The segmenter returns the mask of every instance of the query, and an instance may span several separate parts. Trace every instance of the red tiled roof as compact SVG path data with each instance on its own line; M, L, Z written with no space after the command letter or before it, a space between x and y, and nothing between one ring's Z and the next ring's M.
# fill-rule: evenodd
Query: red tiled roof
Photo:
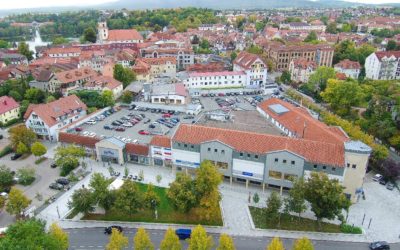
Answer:
M379 51L374 53L376 54L376 55L379 60L382 60L382 58L386 57L388 58L392 56L394 56L396 58L400 58L400 51Z
M218 141L227 145L240 152L246 152L250 153L263 154L271 152L286 150L299 155L308 161L314 163L325 164L333 166L343 167L345 162L344 155L344 144L335 144L295 138L248 132L204 126L184 124L181 124L177 130L172 140L178 142L193 144L199 144L210 141Z
M317 64L313 61L308 61L307 59L303 58L298 58L293 60L294 66L296 68L306 69L310 67L315 70L317 68Z
M171 148L171 138L167 136L154 136L150 142L150 145L161 147L167 148Z
M108 76L95 76L84 85L86 87L94 87L99 86L103 88L105 87L111 90L112 90L122 85L122 83L112 77Z
M46 54L57 54L74 53L78 53L78 55L81 51L81 49L76 47L53 47L55 48L50 48L45 51Z
M241 51L234 61L233 64L237 64L238 65L242 68L246 69L250 69L252 64L258 59L263 60L257 55L253 54L243 51L242 53Z
M60 117L60 116L72 114L71 113L72 110L76 110L80 108L83 110L87 110L87 106L75 95L69 95L71 96L64 97L52 102L45 104L30 104L23 118L27 120L33 111L37 115L50 127L57 124L56 118Z
M3 114L7 112L15 109L19 107L20 106L12 97L6 96L1 96L0 99L0 114Z
M345 59L334 65L335 67L339 67L345 69L361 69L361 64L360 66L359 62L355 61L350 61L349 59Z
M131 154L147 156L149 155L149 147L148 145L136 144L131 143L127 143L126 146L126 152Z
M59 134L59 141L64 143L75 144L92 148L95 148L95 144L99 142L100 141L99 139L75 134L72 134L61 132Z
M55 74L57 79L62 83L69 83L84 79L93 77L97 75L97 74L95 71L88 67L84 67L82 68L69 70L60 72Z
M150 65L158 65L167 64L165 63L170 62L172 64L176 64L176 58L174 57L160 57L156 58L141 58L141 60Z
M266 113L270 115L273 119L277 121L286 128L293 133L295 133L298 137L302 137L309 140L337 144L342 144L350 139L346 135L342 130L333 130L328 126L322 122L318 121L310 115L306 109L298 107L279 99L275 98L271 98L259 104L259 108L260 108ZM270 109L270 105L274 105L275 104L279 104L289 110L289 111L279 115Z
M240 75L244 75L246 74L242 71L224 71L220 72L191 72L188 74L190 78L191 77L201 77L218 76L227 76Z
M337 72L336 73L336 78L339 80L346 80L347 79L347 75L345 73Z
M123 30L109 30L108 35L108 39L106 40L113 41L118 41L137 40L143 40L143 38L141 34L135 29L125 29L127 30L121 29Z

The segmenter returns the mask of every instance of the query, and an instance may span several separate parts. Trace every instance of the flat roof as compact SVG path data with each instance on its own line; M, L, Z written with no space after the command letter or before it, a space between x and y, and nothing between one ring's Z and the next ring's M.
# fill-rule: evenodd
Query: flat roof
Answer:
M288 109L282 105L280 104L274 104L272 105L267 106L270 108L268 109L270 109L277 114L282 114L290 111L288 110L290 109Z

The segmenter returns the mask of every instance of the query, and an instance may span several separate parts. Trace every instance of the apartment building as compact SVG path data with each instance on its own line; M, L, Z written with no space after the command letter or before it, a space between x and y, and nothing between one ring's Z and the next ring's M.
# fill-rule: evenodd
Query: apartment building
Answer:
M326 24L325 26L324 23L318 20L316 20L310 23L302 22L296 22L286 23L280 24L280 29L298 30L301 31L318 31L325 32L326 28Z
M346 77L354 79L358 79L361 69L361 65L356 61L350 61L349 59L345 59L334 65L334 68L336 72L342 73L346 75Z
M158 77L162 76L175 77L176 75L176 58L172 57L159 57L157 58L139 58L135 61L135 65L132 69L139 75L139 79L144 80L150 81Z
M185 87L189 89L200 89L202 88L207 89L230 88L241 88L246 86L247 82L247 76L245 72L241 71L222 71L220 72L192 72L188 73L188 77L183 81Z
M64 58L79 57L81 53L81 49L80 48L72 47L54 47L47 49L42 52L44 56L47 56L51 58Z
M370 55L366 58L365 64L365 68L366 78L374 80L387 80L400 79L400 62L399 64L400 56L400 51L378 51L380 52L375 52Z
M306 60L315 62L319 66L323 66L332 67L332 63L334 51L334 48L329 45L323 44L319 44L315 45L311 44L303 45L285 45L278 43L271 43L266 46L265 49L267 56L273 60L276 65L276 70L281 71L288 70L290 62L295 59L300 58L305 58Z
M194 53L192 48L187 46L180 45L174 44L155 44L140 50L142 58L153 58L168 57L172 57L176 59L176 69L180 71L180 70L184 70L190 65L194 64Z
M30 128L37 134L39 138L52 141L58 141L58 133L61 129L70 124L83 117L87 115L87 106L75 95L69 95L71 96L64 97L52 102L45 104L30 104L24 116L25 122L26 127Z
M267 68L265 62L257 55L246 52L241 52L236 58L233 63L233 71L241 71L245 72L246 76L246 86L249 88L258 88L265 85L267 82Z
M303 58L298 58L291 61L289 67L289 71L291 75L291 79L293 82L300 83L307 83L310 76L316 69L317 67L316 63L313 61L308 61L307 59Z

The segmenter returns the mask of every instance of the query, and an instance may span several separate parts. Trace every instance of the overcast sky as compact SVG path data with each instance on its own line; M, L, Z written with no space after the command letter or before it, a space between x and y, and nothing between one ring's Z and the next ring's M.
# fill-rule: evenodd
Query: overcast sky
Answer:
M31 8L50 7L63 6L82 6L93 5L110 2L116 1L118 0L0 0L0 9L8 9ZM364 3L400 3L400 0L344 0L344 1ZM278 1L280 0L275 0Z

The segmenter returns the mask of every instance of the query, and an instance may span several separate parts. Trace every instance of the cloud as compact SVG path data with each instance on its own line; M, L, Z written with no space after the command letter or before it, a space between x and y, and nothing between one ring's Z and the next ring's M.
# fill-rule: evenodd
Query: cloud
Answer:
M116 0L0 0L1 1L0 8L1 9L11 9L30 8L53 7L59 7L63 6L63 7L67 6L71 7L76 6L82 6L95 5L105 3L118 1Z

